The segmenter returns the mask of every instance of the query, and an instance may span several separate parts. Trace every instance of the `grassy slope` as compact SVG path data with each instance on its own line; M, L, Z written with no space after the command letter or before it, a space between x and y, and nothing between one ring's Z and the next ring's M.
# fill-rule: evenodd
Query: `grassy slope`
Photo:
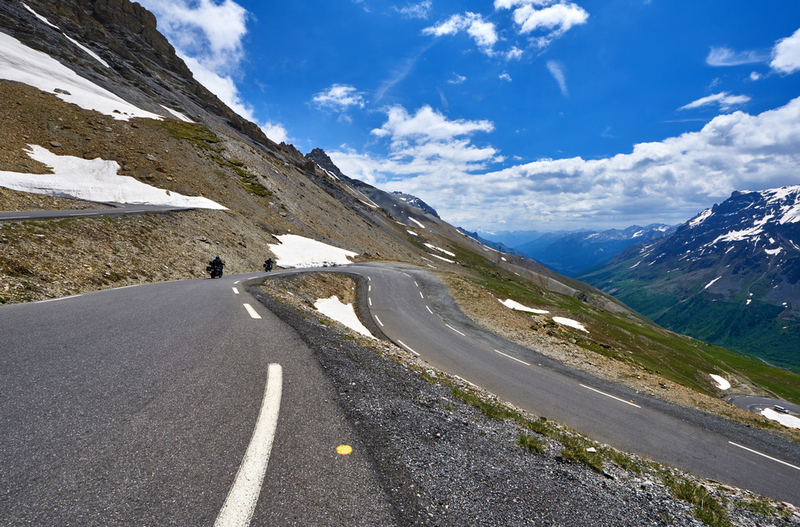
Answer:
M542 290L511 272L499 268L482 256L454 245L450 248L458 254L456 260L475 273L478 282L499 297L513 299L526 305L570 314L588 327L592 336L577 339L578 345L616 360L633 365L658 374L681 385L712 395L714 391L705 375L701 376L697 372L735 373L748 379L753 383L789 401L800 402L800 375L765 364L758 360L666 330L644 318L615 314L567 295Z

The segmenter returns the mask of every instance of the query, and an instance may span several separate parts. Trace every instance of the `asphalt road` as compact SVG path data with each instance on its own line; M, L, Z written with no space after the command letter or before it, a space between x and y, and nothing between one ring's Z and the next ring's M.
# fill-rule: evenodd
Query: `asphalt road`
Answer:
M125 204L107 203L110 208L96 209L41 210L31 211L0 211L0 221L20 221L36 219L47 219L77 217L87 217L117 215L152 213L163 213L190 210L186 208L166 206L135 204Z
M257 274L161 283L91 293L51 301L0 307L0 456L0 524L5 525L187 525L210 524L219 518L261 419L262 407L277 413L263 488L255 490L253 524L301 524L305 525L392 524L391 512L366 456L340 410L336 394L310 351L294 332L248 295L239 281L264 277ZM356 273L367 279L367 302L373 328L435 366L481 386L520 407L571 426L593 438L705 476L794 503L800 503L800 448L774 436L667 404L568 369L544 357L479 330L452 307L442 286L421 271L405 266L354 265L330 270ZM264 403L276 365L280 366L280 403ZM352 445L353 453L343 457L335 451L339 445Z
M354 266L349 270L368 278L369 311L380 330L390 339L438 368L457 375L536 415L545 416L567 425L594 439L694 473L701 476L751 490L784 501L800 504L800 447L763 432L667 404L656 399L561 366L540 355L481 331L450 306L446 293L423 273L406 268Z
M282 372L280 408L267 474L252 518L255 525L391 525L388 505L336 401L337 396L314 357L294 332L243 291L240 276L161 283L91 293L51 301L0 307L0 460L0 525L210 525L215 522L245 456L265 394L271 364L280 365ZM346 458L335 451L342 444L355 448ZM261 318L253 318L245 303Z

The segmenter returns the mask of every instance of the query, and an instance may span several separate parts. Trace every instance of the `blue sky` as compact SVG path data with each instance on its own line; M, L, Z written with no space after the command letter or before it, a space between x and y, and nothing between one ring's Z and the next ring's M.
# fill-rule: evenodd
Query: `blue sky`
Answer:
M382 188L415 194L436 208L446 221L475 231L623 228L635 224L683 222L737 190L758 190L800 183L800 91L800 5L795 0L741 1L624 0L570 1L549 0L423 1L361 0L270 2L254 0L139 0L157 16L159 25L199 80L241 114L259 124L271 139L291 143L304 153L322 147L345 173Z

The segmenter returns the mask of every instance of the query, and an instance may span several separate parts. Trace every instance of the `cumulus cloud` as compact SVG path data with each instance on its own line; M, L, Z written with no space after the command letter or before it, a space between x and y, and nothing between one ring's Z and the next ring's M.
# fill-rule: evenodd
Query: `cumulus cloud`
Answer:
M465 32L474 39L479 48L491 55L492 49L498 38L494 23L486 22L481 15L469 12L462 14L457 14L453 15L448 19L437 25L423 29L423 34L430 35L438 37L446 35L454 35L461 32Z
M538 46L544 47L573 27L585 24L589 17L588 12L576 4L563 1L549 0L495 0L494 5L496 10L508 9L512 10L513 18L520 34L530 34L534 32L545 32L545 34L537 36L535 40Z
M710 105L718 104L721 111L725 112L735 107L749 102L751 98L745 95L731 95L727 92L720 92L722 93L715 94L699 99L679 108L678 110L685 110L697 108Z
M712 204L721 202L735 190L772 188L797 183L796 168L800 162L800 97L785 106L756 115L739 111L717 116L700 130L657 142L637 144L631 153L600 159L544 159L499 170L487 170L502 159L489 145L479 148L469 142L470 134L492 132L493 124L483 121L451 121L427 107L411 116L398 106L389 113L387 123L375 132L376 137L391 139L390 155L381 157L345 151L330 155L346 174L361 178L388 190L402 190L419 196L434 206L448 221L470 228L529 228L531 224L540 224L543 229L584 227L588 223L607 226L628 226L635 223L662 221L668 223L683 222ZM446 147L439 158L438 147Z
M786 74L790 74L800 70L800 28L794 34L789 37L779 40L774 47L772 53L772 58L770 65L773 70Z
M562 64L560 62L551 60L546 63L547 67L550 72L557 82L559 86L561 92L564 97L568 97L568 91L566 83L566 79L564 73Z
M421 107L413 115L400 105L387 109L387 120L381 128L374 129L372 133L377 139L388 141L388 156L377 157L348 150L331 152L330 156L345 174L374 184L383 183L397 190L404 188L407 177L428 177L436 186L454 188L459 184L458 179L463 174L486 169L489 164L503 161L497 150L489 146L479 147L472 143L472 136L478 133L490 133L495 129L492 122L484 120L474 121L462 119L452 120L428 106Z
M247 10L232 0L224 0L218 3L214 0L138 0L142 5L156 15L159 31L165 35L200 83L216 95L237 114L251 121L258 123L252 107L244 101L234 79L242 75L241 64L245 57L243 44L247 33L246 25L250 15ZM260 124L262 129L285 130L281 124Z
M364 108L365 102L362 94L358 93L355 87L346 85L334 84L327 90L316 94L313 98L313 102L317 107L329 109L337 111L344 111L352 107Z

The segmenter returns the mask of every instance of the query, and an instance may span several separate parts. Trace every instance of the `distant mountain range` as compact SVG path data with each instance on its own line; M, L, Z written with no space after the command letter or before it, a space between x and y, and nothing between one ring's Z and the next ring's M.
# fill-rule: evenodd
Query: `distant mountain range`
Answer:
M529 257L563 275L573 276L587 269L602 263L616 256L632 245L637 244L649 243L674 231L675 227L662 224L653 224L645 227L633 226L623 230L613 229L600 232L586 230L543 233L535 231L529 231L509 233L501 233L497 235L473 236L496 249L512 244L513 249L505 251ZM494 239L495 246L485 242L485 238Z
M647 244L631 247L605 265L584 272L577 277L616 296L625 303L667 328L759 357L773 364L800 370L800 185L757 192L734 192L728 200L702 212L666 237Z

